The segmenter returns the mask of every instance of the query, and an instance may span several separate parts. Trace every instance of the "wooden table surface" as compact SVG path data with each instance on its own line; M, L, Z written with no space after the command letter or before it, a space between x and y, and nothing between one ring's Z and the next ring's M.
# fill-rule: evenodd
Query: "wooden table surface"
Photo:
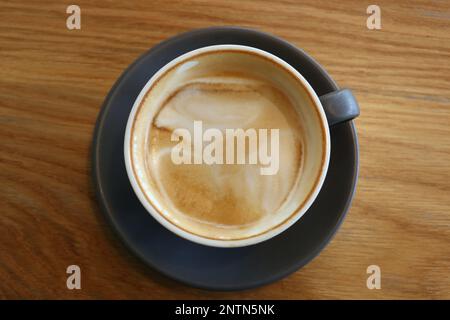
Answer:
M0 298L54 298L59 299L98 298L191 299L204 298L320 299L327 298L450 298L450 1L375 1L381 9L381 30L369 30L366 25L368 1L292 0L275 1L207 0L185 1L75 1L81 7L81 30L67 30L66 23L68 1L8 1L2 0L0 7ZM192 29L217 25L236 25L256 28L279 36L304 49L321 63L341 86L352 88L361 106L361 115L356 121L360 146L360 176L353 205L340 231L322 253L303 269L278 282L256 289L239 292L211 292L187 287L150 270L124 248L108 226L97 205L90 175L90 148L95 121L105 96L124 69L150 47L175 34ZM67 290L66 285L66 267L73 264L81 266L81 290ZM381 268L381 290L368 290L366 268L373 263Z

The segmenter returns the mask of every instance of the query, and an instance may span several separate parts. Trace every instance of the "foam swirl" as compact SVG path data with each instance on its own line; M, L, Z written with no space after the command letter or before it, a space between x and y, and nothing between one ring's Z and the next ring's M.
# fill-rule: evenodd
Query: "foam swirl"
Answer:
M174 220L179 216L187 217L195 222L216 228L242 228L269 219L281 209L295 183L302 166L302 137L297 114L287 96L273 84L268 81L241 75L228 75L224 74L191 79L180 84L162 101L149 132L150 149L146 156L156 184ZM176 143L170 139L173 130L180 128L188 129L193 134L193 121L202 121L204 129L215 128L220 130L240 128L268 129L275 128L280 130L280 170L275 176L261 176L259 169L261 164L227 165L175 165L170 158L170 150Z

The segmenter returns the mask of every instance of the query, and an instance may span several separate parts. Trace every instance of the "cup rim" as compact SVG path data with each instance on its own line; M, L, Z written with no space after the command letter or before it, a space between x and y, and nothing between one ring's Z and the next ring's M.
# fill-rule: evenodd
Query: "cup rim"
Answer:
M132 187L137 197L148 213L166 228L181 237L199 244L215 247L243 247L259 243L270 239L281 233L287 229L300 219L308 210L316 198L324 182L328 169L330 154L330 139L329 128L325 113L320 100L314 90L308 82L298 71L285 61L273 54L263 50L245 45L225 44L202 47L185 53L168 62L154 74L146 83L135 100L128 118L126 128L124 140L124 155L127 174ZM141 186L136 176L131 155L131 136L137 113L151 88L164 74L184 61L201 54L214 52L217 51L237 51L251 53L261 56L270 60L283 68L297 79L305 89L317 113L323 134L325 148L322 158L321 168L312 188L303 202L284 220L280 223L258 234L249 237L237 239L217 239L204 237L182 228L171 221L153 205Z

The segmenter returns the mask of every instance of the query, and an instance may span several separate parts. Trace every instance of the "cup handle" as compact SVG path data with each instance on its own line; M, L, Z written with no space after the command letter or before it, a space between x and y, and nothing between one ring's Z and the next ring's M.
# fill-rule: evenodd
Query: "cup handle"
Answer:
M349 89L342 89L340 90L331 92L327 94L320 96L319 98L324 109L328 121L329 127L339 123L351 120L357 117L360 113L360 109L356 100L352 93Z

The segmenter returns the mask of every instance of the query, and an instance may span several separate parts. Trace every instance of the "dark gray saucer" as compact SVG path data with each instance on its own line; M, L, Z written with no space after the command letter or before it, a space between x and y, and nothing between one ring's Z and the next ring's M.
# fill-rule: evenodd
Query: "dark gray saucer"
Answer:
M108 220L128 247L148 265L170 277L192 286L217 290L238 290L260 286L277 280L301 268L319 253L331 239L342 222L349 208L355 188L358 170L358 148L356 132L352 121L331 127L331 156L329 170L321 192L312 206L302 218L285 232L265 242L248 247L228 249L203 246L181 238L170 232L151 217L137 199L128 180L124 163L123 148L124 133L129 113L134 101L142 88L155 72L177 56L200 47L219 44L238 44L256 47L278 56L296 68L308 81L319 96L339 88L317 63L305 53L286 42L273 36L252 30L237 28L222 27L197 30L182 34L157 45L134 62L116 82L106 99L97 121L93 144L93 176L99 202Z

